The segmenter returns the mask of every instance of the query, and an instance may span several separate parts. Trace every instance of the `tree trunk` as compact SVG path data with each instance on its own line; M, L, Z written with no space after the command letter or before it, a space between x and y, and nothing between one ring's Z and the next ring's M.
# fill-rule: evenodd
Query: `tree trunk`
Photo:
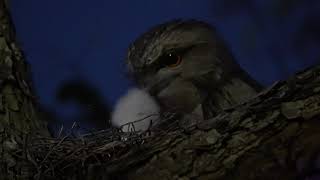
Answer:
M27 178L34 174L32 163L27 160L28 152L25 147L28 142L29 137L35 135L35 134L48 135L46 124L41 120L39 118L36 106L35 98L31 89L30 76L27 65L24 59L22 52L18 47L15 40L15 33L8 10L8 1L0 0L0 144L0 169L1 179Z

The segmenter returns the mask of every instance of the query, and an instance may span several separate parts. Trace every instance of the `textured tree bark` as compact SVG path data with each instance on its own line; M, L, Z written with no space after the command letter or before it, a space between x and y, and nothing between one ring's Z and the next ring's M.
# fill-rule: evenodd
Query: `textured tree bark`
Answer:
M245 103L224 112L206 122L196 125L189 131L179 129L157 136L138 147L133 148L130 152L115 160L91 169L92 174L87 177L99 174L107 174L116 179L160 179L234 179L240 180L249 179L305 179L315 173L319 173L318 168L320 148L320 103L320 65L298 74L286 82L278 82L251 100Z
M16 44L14 28L11 21L8 11L8 1L0 0L0 179L22 179L33 176L35 169L31 161L28 161L28 152L25 147L28 142L29 137L36 134L49 135L44 121L40 120L37 111L35 99L32 93L30 78L27 65L21 51Z

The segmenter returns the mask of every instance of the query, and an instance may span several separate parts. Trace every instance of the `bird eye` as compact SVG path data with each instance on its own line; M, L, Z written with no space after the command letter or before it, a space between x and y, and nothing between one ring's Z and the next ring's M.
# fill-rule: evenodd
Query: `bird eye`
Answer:
M169 53L163 58L164 60L163 59L163 64L166 68L167 67L171 68L176 67L181 64L182 60L182 58L179 54L173 53Z

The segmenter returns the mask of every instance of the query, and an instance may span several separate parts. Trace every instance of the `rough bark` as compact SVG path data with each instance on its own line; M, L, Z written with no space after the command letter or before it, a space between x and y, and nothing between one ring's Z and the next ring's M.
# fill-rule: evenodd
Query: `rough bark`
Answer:
M316 162L319 157L320 144L319 140L320 136L320 65L298 74L286 82L278 82L251 100L237 107L227 110L216 117L204 123L195 125L191 131L177 130L156 137L133 149L121 157L91 169L92 173L89 177L106 174L116 179L175 179L248 179L303 179L317 172Z
M220 113L215 117L209 120L195 123L185 122L186 119L175 119L178 121L169 121L174 124L168 126L170 130L144 134L128 133L116 133L112 131L98 132L94 134L74 138L67 136L56 139L42 139L42 143L32 142L30 149L33 158L38 165L39 177L46 179L50 178L69 179L144 179L149 180L178 179L182 180L193 179L230 179L234 180L259 179L281 180L304 179L316 174L320 174L319 168L320 132L320 65L302 72L285 82L278 82L255 97L244 103Z
M1 179L15 179L26 178L30 176L34 173L32 169L34 169L31 162L27 161L28 152L25 147L29 136L31 136L36 132L43 135L48 134L44 121L40 120L38 115L34 97L30 87L30 75L28 72L28 68L21 50L19 49L15 40L15 33L8 11L8 1L0 0L0 169Z

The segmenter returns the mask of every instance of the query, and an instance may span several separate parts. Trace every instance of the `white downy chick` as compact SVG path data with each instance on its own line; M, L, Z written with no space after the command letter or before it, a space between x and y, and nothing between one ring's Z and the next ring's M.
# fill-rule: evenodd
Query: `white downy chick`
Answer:
M135 88L128 90L127 94L121 97L116 104L116 105L112 114L111 122L113 126L118 127L125 124L130 123L122 127L122 131L126 132L135 130L136 131L143 131L147 130L150 126L151 120L153 125L154 125L159 118L160 108L156 101L146 92L140 89ZM133 125L129 122L134 122ZM133 127L134 124L134 129Z

